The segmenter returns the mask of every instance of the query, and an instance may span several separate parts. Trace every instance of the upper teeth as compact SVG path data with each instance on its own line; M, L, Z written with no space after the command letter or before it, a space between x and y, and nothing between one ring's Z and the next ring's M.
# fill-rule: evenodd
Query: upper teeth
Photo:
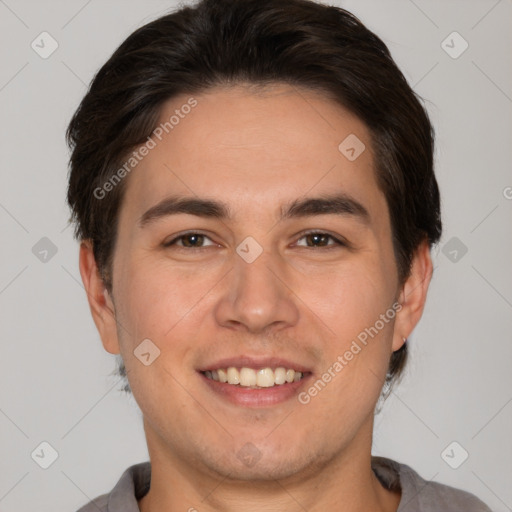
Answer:
M278 367L274 369L268 367L257 370L243 366L240 370L234 367L230 367L226 369L209 370L204 372L207 377L213 380L234 385L240 385L246 387L271 387L275 385L280 385L300 380L303 376L302 372L291 369L287 369L283 367Z

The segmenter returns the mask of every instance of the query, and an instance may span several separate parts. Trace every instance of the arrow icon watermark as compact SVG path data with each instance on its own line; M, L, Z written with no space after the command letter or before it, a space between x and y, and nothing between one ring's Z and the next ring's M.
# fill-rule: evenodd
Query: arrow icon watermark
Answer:
M141 363L147 366L151 365L160 355L160 349L155 345L153 341L148 338L146 338L136 347L133 353Z

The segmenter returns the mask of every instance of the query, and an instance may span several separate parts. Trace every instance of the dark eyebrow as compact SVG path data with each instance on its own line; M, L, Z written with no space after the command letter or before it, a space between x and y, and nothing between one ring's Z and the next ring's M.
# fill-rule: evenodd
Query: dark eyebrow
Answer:
M345 194L336 194L313 198L297 199L281 209L281 220L293 218L332 214L355 217L364 222L369 224L370 216L368 211L360 202ZM163 200L145 212L138 221L141 228L149 223L166 216L182 213L205 218L213 218L222 220L232 218L229 206L218 201L205 199L171 196Z
M331 214L355 217L367 224L370 222L370 216L368 211L360 202L345 194L337 194L333 195L327 195L316 198L309 198L297 199L281 211L281 220L289 218Z
M229 208L222 203L216 201L196 198L191 198L172 196L165 199L145 212L141 217L139 221L140 228L145 226L145 225L162 217L181 213L198 216L198 217L224 219L230 218Z

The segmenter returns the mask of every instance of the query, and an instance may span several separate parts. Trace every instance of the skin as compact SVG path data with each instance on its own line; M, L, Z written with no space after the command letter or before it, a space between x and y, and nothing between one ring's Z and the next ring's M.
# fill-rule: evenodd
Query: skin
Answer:
M421 243L413 257L410 278L399 284L386 199L377 184L369 132L363 123L334 102L314 92L277 84L258 90L241 85L216 88L195 96L199 104L143 159L129 177L121 209L113 265L113 289L110 295L100 278L89 241L81 243L80 268L92 313L106 351L123 356L134 397L142 410L152 469L151 491L138 503L142 512L190 510L207 511L297 510L396 511L401 494L385 490L373 474L370 463L374 408L381 391L391 353L401 347L421 317L432 270L428 243ZM397 300L403 309L305 406L295 398L269 407L245 407L230 403L211 390L196 370L227 356L279 356L312 368L310 384L318 379L366 328L372 326ZM222 220L182 214L160 218L140 228L139 221L144 212L171 194L213 199L227 203L234 217ZM322 196L339 190L360 202L370 214L367 222L354 215L327 214L279 220L281 207L297 199ZM352 132L366 145L366 150L352 163L339 152L338 145ZM132 353L146 337L159 347L161 354L150 366L144 366ZM235 252L238 245L250 235L264 250L254 262L248 263ZM207 235L190 247L161 245L187 230ZM246 443L253 443L261 457L249 468L236 455ZM168 100L161 112L162 122L189 99L185 95ZM316 230L346 240L348 245L336 245L332 239L311 240L303 231Z

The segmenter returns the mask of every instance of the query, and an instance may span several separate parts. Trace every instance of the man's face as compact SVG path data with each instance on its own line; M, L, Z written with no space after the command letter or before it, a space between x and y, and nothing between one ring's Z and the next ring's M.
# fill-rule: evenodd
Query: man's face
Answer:
M129 176L120 215L113 265L113 300L118 325L117 336L102 335L107 350L122 353L132 391L142 411L150 450L204 472L253 479L282 478L315 470L335 461L338 455L369 446L375 402L379 396L391 354L405 333L397 332L401 313L394 318L389 312L400 293L387 204L377 184L369 134L364 124L339 106L317 94L283 85L262 93L239 87L213 89L195 97L197 105L146 155ZM213 216L211 208L202 214L172 213L164 208L145 213L169 197L212 201L224 205L229 217ZM250 382L263 367L261 382L271 386L254 388L212 380L207 373L236 367ZM133 352L147 338L161 351L152 364L144 365ZM160 115L164 123L190 98L181 95L168 102ZM284 372L276 367L303 371L302 380L271 385ZM367 148L354 160L360 148L339 150L338 145L353 133ZM368 328L374 328L365 345L358 340L359 352L352 343ZM310 199L335 199L320 209L318 203L301 204ZM316 394L308 391L320 379ZM231 378L236 380L237 373L230 369ZM343 356L352 349L353 358ZM331 379L321 377L330 370Z

